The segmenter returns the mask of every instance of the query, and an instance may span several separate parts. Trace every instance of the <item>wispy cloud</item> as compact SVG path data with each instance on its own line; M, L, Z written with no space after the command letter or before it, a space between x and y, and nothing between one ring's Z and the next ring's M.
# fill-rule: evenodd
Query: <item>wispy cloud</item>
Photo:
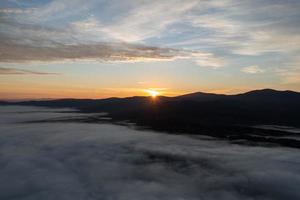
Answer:
M55 73L43 72L30 70L14 68L10 68L0 67L0 75L58 75L58 73Z
M162 32L170 25L177 22L181 21L185 13L190 10L197 4L196 0L185 1L175 0L169 1L150 1L130 11L123 19L116 23L107 26L102 29L108 35L112 37L123 41L132 42L142 41L149 38L154 37L159 37Z
M2 41L9 41L1 49L0 62L49 61L76 60L90 60L122 62L168 61L178 59L189 59L198 65L216 68L222 67L237 55L241 55L250 57L257 56L263 56L273 53L284 56L294 55L299 50L300 42L299 14L298 9L300 5L298 1L290 1L286 3L282 1L252 1L248 0L241 2L234 0L213 1L199 0L184 1L180 0L161 1L157 0L149 1L98 1L92 0L87 2L82 0L69 1L65 0L55 0L50 2L33 7L4 8L0 9L0 37ZM95 12L95 8L99 8L100 12ZM256 70L256 73L262 73Z
M135 62L158 61L171 61L177 59L193 59L200 64L206 66L219 67L220 63L219 59L212 54L195 51L183 50L167 48L152 47L125 43L104 43L80 45L71 45L57 44L53 46L41 46L37 47L35 46L21 45L11 42L2 42L0 49L2 53L0 55L0 62L14 63L40 61L62 61L77 60L98 61L121 62Z
M299 85L300 83L300 56L298 56L291 61L285 64L285 67L282 67L276 70L276 71L280 78L282 84L291 85Z
M94 0L91 0L88 2L81 0L71 0L73 1L65 0L53 0L48 3L38 7L31 12L30 15L26 15L24 20L25 22L44 23L55 20L65 19L66 17L70 17L75 16L82 12L87 11L91 7L92 7L95 2Z
M255 65L251 66L248 66L241 69L241 71L248 74L252 74L263 73L265 72L265 70L260 68L259 66Z
M165 61L173 61L177 59L189 59L195 62L197 65L215 68L223 66L224 60L209 52L194 50L189 50L178 48L171 48L157 47L145 44L130 43L136 41L142 42L146 38L156 36L170 24L177 20L186 11L196 4L194 0L187 5L180 1L174 1L180 6L167 13L162 11L168 8L168 4L155 3L156 13L147 11L147 6L138 7L132 11L122 20L116 24L106 25L101 25L99 21L93 18L81 21L76 21L66 25L64 28L56 28L49 26L44 26L38 23L28 23L28 21L38 22L30 16L25 20L5 17L0 20L0 36L2 39L0 50L0 62L18 63L39 61L43 62L56 61L54 62L77 61L121 62L142 62ZM49 14L57 11L50 4L51 10L42 12ZM56 5L58 10L65 9L60 6ZM154 32L142 31L145 30L155 30ZM158 17L157 20L153 20L154 15ZM48 10L44 7L43 10Z
M222 57L217 57L210 53L206 53L194 52L192 55L194 56L195 62L198 65L204 67L210 67L214 69L216 69L224 66L226 63L225 59L221 58Z
M193 32L189 37L185 37L169 44L177 46L195 46L200 48L204 46L218 50L221 48L228 52L239 55L253 56L264 55L270 53L287 54L295 52L299 50L300 42L299 31L299 20L295 19L300 17L298 10L300 3L292 0L289 4L282 1L267 1L263 3L259 1L248 1L238 2L234 1L219 1L223 3L217 4L214 2L199 3L197 10L183 19L185 23L192 25L184 28ZM211 9L215 10L212 12L208 11Z
M24 14L33 13L35 9L33 8L26 9L14 8L1 8L0 10L0 14Z

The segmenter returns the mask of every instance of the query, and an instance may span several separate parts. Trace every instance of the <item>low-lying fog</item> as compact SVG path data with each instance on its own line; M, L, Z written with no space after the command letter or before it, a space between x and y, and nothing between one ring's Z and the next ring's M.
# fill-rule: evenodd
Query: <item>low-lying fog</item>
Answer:
M193 200L206 199L231 200L266 199L270 200L283 199L300 199L300 150L291 148L254 146L244 146L210 138L174 135L147 131L135 130L127 127L110 124L99 124L74 122L38 123L21 123L25 121L40 120L59 117L77 116L82 114L63 112L53 109L26 107L0 107L0 199L8 200L12 199L41 200L51 199L58 200L94 200Z

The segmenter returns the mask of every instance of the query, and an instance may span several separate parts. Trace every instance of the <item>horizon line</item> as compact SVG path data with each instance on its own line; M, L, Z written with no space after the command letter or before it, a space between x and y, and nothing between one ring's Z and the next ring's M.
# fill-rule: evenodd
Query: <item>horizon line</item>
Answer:
M151 95L133 95L135 96L130 96L120 97L114 96L103 98L78 98L74 97L50 98L30 98L10 99L0 99L0 101L9 102L14 102L31 101L35 101L54 100L64 100L68 99L79 100L95 100L110 99L114 98L119 99L129 98L138 97L147 97L151 98ZM250 90L243 92L231 94L218 93L206 92L200 92L202 91L186 93L180 95L172 96L162 95L158 95L156 98L162 97L171 98L193 94L201 93L205 94L220 95L231 96L244 94L255 91L259 91L268 90L280 92L289 92L300 93L299 91L289 90L283 90L268 88L259 88L261 89L256 89Z

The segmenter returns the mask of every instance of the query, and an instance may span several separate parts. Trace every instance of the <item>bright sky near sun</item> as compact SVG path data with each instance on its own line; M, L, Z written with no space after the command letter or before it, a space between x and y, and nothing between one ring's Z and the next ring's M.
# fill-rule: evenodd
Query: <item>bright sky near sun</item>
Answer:
M149 95L149 89L163 95L171 96L198 91L222 93L236 93L261 88L287 89L300 91L300 0L167 0L51 0L0 0L0 99L53 98L101 98L115 96L121 97L139 95Z

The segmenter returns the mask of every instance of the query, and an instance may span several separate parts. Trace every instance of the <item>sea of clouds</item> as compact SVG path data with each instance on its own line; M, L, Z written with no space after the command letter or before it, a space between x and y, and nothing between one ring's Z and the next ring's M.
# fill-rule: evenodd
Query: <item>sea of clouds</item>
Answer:
M214 199L223 200L242 200L262 199L267 200L286 199L300 199L300 150L292 148L237 145L207 137L184 136L131 129L127 127L106 123L54 122L34 123L23 123L27 121L42 120L64 117L82 116L85 114L73 113L66 109L62 110L30 107L4 106L0 108L0 199L11 200L42 200L52 199L59 200L151 200L210 200Z

